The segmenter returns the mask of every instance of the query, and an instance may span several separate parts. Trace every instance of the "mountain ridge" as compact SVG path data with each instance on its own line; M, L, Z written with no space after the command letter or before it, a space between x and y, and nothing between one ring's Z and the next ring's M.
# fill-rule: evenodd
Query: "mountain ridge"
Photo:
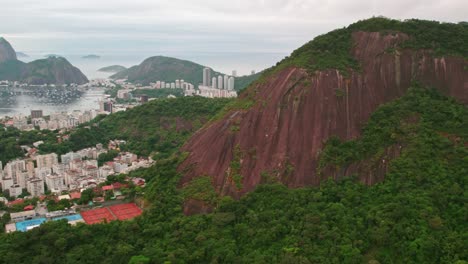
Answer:
M344 141L360 138L362 126L379 105L396 99L404 95L414 80L419 80L423 86L436 87L444 94L455 98L464 104L468 104L468 61L463 58L464 49L458 47L458 40L453 37L429 43L435 49L428 49L419 35L409 35L400 31L389 30L388 24L396 24L400 28L409 28L415 32L427 32L428 23L433 28L433 34L420 34L426 39L437 39L439 31L458 29L466 26L454 24L439 24L435 22L414 20L403 22L379 18L354 23L347 28L334 31L316 38L294 52L275 67L266 71L261 78L242 93L235 103L225 109L224 114L196 133L181 149L190 154L179 167L179 171L185 174L179 185L186 186L199 176L207 175L211 177L213 188L222 195L228 195L238 198L263 182L262 175L271 174L288 187L298 187L319 184L323 179L319 170L320 154L328 140L335 136ZM359 172L361 181L370 184L382 181L388 169L374 163L375 168L360 169L350 163L334 168L327 168L325 175L329 175L336 179ZM380 22L384 31L365 32L367 26L375 30ZM468 34L466 27L463 34L455 36L464 39ZM192 213L191 208L189 203L186 209Z
M1 63L13 60L17 60L17 56L16 53L11 45L7 40L2 37L0 37L0 63Z
M87 78L78 68L74 66L63 57L55 56L47 56L47 58L37 60L27 63L18 60L15 51L9 42L3 38L0 38L0 80L18 81L27 83L33 85L52 84L56 84L60 85L73 83L78 84L83 84L88 82Z

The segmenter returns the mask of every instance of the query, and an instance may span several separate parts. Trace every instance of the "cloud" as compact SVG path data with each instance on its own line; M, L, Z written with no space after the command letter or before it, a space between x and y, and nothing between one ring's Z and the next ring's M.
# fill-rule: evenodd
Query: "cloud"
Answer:
M409 18L417 18L457 22L465 19L468 8L468 0L395 0L391 1L361 0L348 1L336 0L240 0L232 1L206 0L173 0L169 1L137 0L128 1L116 0L46 0L42 1L30 0L2 0L2 20L9 23L0 23L0 34L5 36L21 50L34 50L47 48L47 43L58 52L83 48L98 49L105 45L107 49L150 49L153 44L155 50L178 49L185 51L254 51L281 52L288 53L314 37L335 28L345 26L357 20L379 15L400 19ZM95 41L95 45L90 45L89 40Z

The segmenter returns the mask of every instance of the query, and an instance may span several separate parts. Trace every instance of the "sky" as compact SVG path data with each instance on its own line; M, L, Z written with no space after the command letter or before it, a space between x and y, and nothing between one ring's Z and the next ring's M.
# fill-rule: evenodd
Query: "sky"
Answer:
M417 18L453 22L468 21L468 0L394 0L388 1L366 0L237 0L233 1L219 0L134 0L130 1L112 0L0 0L1 13L0 18L0 36L4 37L19 51L48 54L139 54L143 56L173 54L229 54L243 53L266 54L273 53L286 55L316 36L365 18L376 16L384 16L398 19Z

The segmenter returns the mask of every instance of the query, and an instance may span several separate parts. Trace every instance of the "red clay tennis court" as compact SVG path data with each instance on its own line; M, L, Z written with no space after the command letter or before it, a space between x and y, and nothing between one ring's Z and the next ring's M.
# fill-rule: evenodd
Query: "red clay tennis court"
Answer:
M104 221L105 219L108 223L109 222L116 219L114 215L112 214L108 208L97 208L99 209L95 209L87 211L81 212L81 215L84 220L87 224L91 224L100 223Z
M128 204L124 204L114 205L109 207L110 211L120 220L125 220L133 218L142 214L142 210L133 203L126 203Z

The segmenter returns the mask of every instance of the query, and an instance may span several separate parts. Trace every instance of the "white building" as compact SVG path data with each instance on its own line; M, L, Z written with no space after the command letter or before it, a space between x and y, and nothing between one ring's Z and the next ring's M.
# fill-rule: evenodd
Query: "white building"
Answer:
M73 160L77 159L81 160L82 158L80 154L73 152L69 152L69 153L62 155L61 156L61 163L64 164L68 164Z
M42 168L51 168L54 166L52 165L58 164L58 155L54 153L50 153L52 154L40 155L36 156L37 168L41 169Z
M27 189L30 194L35 197L39 196L45 193L44 182L42 179L36 178L31 178L33 179L29 179L27 183Z
M217 89L217 79L218 78L214 77L212 79L212 86L211 87L215 89Z
M225 75L224 76L224 82L223 86L226 91L228 89L229 81L229 76Z
M203 86L209 86L211 85L210 81L211 83L211 69L209 68L204 68L203 71Z
M50 174L46 176L45 180L48 188L51 192L55 193L59 193L62 191L67 189L65 185L64 175Z
M232 91L233 90L235 89L235 78L231 76L232 77L229 77L228 81L228 85L227 89Z
M223 77L222 76L218 76L218 87L216 88L221 89L223 89L224 85L223 87Z

